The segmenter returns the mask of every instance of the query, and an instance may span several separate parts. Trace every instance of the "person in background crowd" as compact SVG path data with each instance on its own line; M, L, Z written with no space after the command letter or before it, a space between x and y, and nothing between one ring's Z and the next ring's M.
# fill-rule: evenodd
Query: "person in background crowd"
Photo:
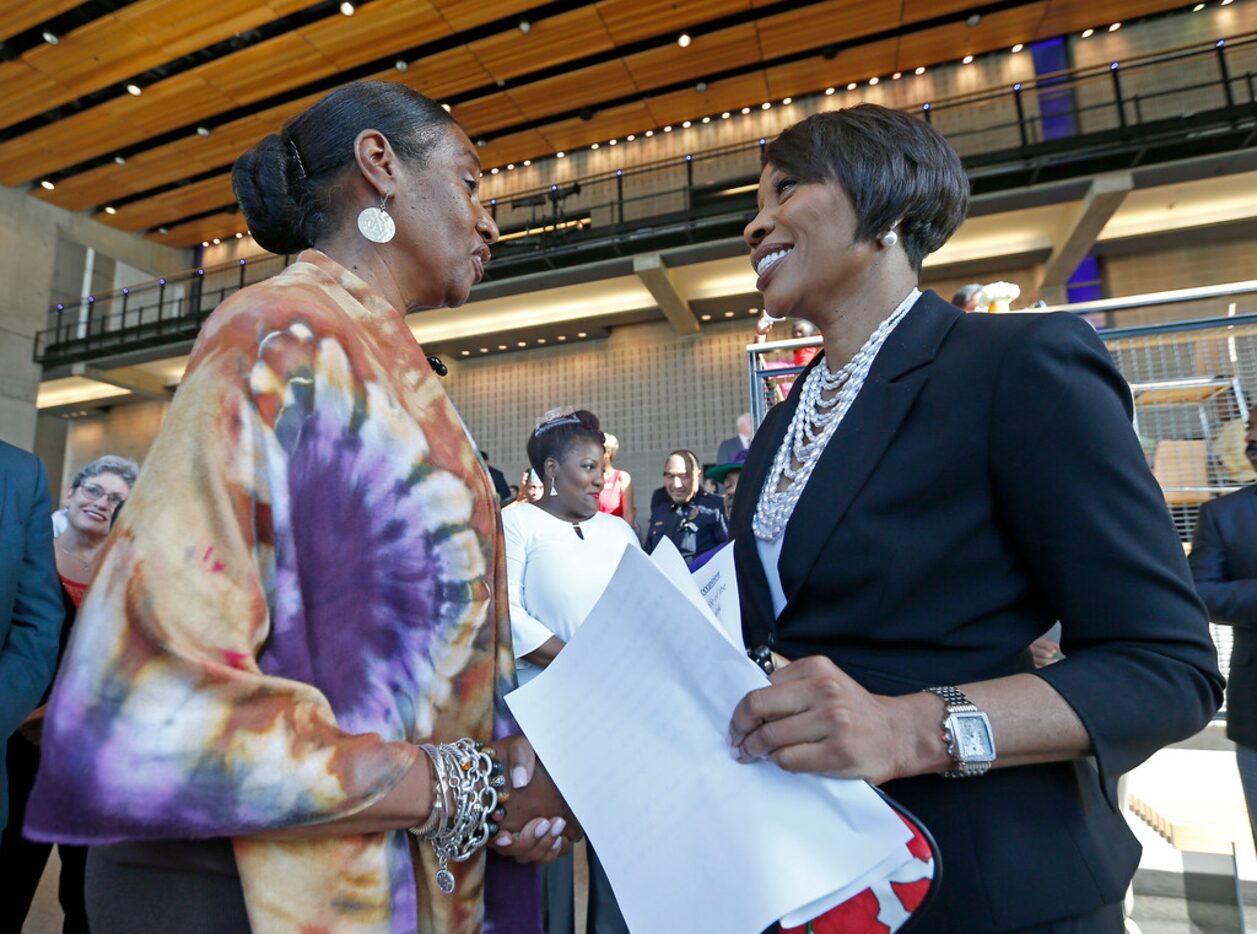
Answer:
M488 454L482 450L479 454L492 480L494 488L499 498L500 505L505 505L511 500L511 491L501 470L491 465Z
M731 463L736 452L748 449L754 435L752 420L750 412L744 412L736 419L736 434L720 443L716 458L716 463Z
M1257 846L1257 484L1204 503L1199 512L1189 562L1198 593L1208 609L1213 623L1233 627L1233 643L1229 675L1226 691L1227 736L1236 743L1237 762L1250 818L1250 826ZM1257 469L1257 407L1250 416L1246 452L1253 467Z
M0 546L0 685L0 831L7 826L9 812L7 770L4 763L7 740L37 706L53 675L64 613L52 541L51 502L45 468L35 455L0 441ZM0 876L0 886L7 886L9 882Z
M522 505L503 513L512 635L521 683L527 683L554 660L591 610L610 581L626 548L640 548L634 529L620 519L599 510L604 474L604 436L594 415L584 410L567 413L547 413L528 440L527 451L532 468L542 477L547 493L532 505ZM574 934L572 859L565 856L544 871L548 934ZM628 934L605 873L591 846L587 930L596 934Z
M731 463L714 465L706 469L706 476L714 482L721 485L720 495L724 504L726 520L731 515L734 498L739 480L748 452L744 450L736 453Z
M533 469L529 468L522 472L520 485L517 489L513 502L504 507L504 511L522 503L534 503L540 501L544 495L544 488L541 480Z
M770 673L771 685L747 694L732 714L729 739L740 762L770 759L789 771L867 780L925 824L937 843L943 873L937 893L913 920L921 931L1113 934L1122 930L1122 902L1141 850L1119 810L1116 779L1162 747L1202 730L1218 707L1222 686L1216 655L1177 534L1131 427L1131 394L1093 328L1067 314L965 314L918 285L923 259L946 242L965 216L970 184L959 157L934 127L897 110L863 104L809 116L765 146L756 215L744 230L766 309L815 322L825 345L784 404L770 408L746 460L732 519L745 645ZM873 928L881 907L900 916L907 909L886 887L834 925ZM1059 619L1064 660L1030 671L1025 648ZM789 662L773 669L772 652Z
M816 326L810 322L802 319L797 319L792 323L791 335L794 340L814 337L818 332ZM821 349L819 345L796 348L793 353L793 366L805 366L811 363Z
M64 652L77 611L95 575L108 534L138 475L140 465L129 459L106 454L78 471L65 498L66 523L64 532L54 539L58 575L62 586L65 621L62 627L58 660ZM39 739L44 710L37 709L8 741L7 762L10 793L9 824L0 842L0 931L21 931L52 849L51 844L30 841L20 834L30 793L33 788L40 761ZM58 897L64 916L63 932L87 932L88 925L83 893L87 848L63 844L58 847L60 866Z
M636 517L631 475L627 471L614 467L614 460L619 450L619 442L615 435L605 432L605 456L603 484L599 499L599 511L605 513L623 518L632 528L636 530Z
M440 104L399 83L365 80L342 85L260 141L232 166L233 189L259 246L297 258L283 272L229 296L202 327L184 376L82 609L45 718L40 772L27 810L27 836L48 842L88 842L87 903L93 934L383 930L443 934L522 934L541 930L536 869L502 859L551 862L569 843L534 830L569 811L500 703L515 679L498 500L466 429L404 318L412 308L461 306L481 275L499 231L478 195L480 164L476 148ZM510 790L505 810L477 791L499 776ZM462 832L498 851L453 839ZM476 743L493 743L498 765Z
M646 552L652 552L662 538L670 538L687 561L728 541L728 528L722 500L716 495L703 492L701 488L702 470L697 457L691 450L674 450L666 459L663 476L667 502L660 504L652 513L645 546Z
M971 283L963 286L955 292L951 300L951 304L966 313L970 313L980 310L980 299L983 286L977 283Z

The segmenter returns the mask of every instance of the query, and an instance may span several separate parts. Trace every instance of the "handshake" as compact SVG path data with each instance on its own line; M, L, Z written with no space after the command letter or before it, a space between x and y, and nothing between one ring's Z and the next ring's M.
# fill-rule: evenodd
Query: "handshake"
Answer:
M550 863L571 850L572 845L583 837L583 831L526 738L514 735L494 744L503 766L506 782L499 795L499 808L492 816L499 829L489 840L489 846L501 854L525 863Z

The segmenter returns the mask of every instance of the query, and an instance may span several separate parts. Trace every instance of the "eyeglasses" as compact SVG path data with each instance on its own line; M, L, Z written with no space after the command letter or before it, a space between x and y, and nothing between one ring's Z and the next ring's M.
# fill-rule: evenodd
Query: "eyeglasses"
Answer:
M111 510L116 510L127 501L125 497L117 493L110 493L96 483L85 482L78 488L89 502L94 502L105 496L108 505Z

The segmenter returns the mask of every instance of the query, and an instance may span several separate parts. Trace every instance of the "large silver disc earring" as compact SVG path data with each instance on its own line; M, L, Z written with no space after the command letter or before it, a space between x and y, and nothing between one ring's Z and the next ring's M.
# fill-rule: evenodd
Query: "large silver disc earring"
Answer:
M395 222L386 210L388 196L381 198L380 207L369 207L362 210L357 219L357 225L360 232L366 239L374 243L381 244L388 243L394 238L396 231Z

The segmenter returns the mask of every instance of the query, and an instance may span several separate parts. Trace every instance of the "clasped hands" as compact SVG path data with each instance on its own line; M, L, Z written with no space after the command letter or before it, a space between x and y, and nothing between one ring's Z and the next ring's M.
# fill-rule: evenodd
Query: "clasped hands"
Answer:
M496 742L495 747L505 768L506 784L500 796L503 806L493 817L501 828L488 844L495 851L524 863L549 863L570 851L572 844L582 838L583 832L542 763L538 761L530 743L521 735Z
M906 767L909 729L905 728L902 699L871 694L826 657L815 656L788 663L770 675L771 686L747 693L733 713L728 738L735 758L744 763L770 758L786 771L816 773L834 777L865 780L875 785L910 773Z

